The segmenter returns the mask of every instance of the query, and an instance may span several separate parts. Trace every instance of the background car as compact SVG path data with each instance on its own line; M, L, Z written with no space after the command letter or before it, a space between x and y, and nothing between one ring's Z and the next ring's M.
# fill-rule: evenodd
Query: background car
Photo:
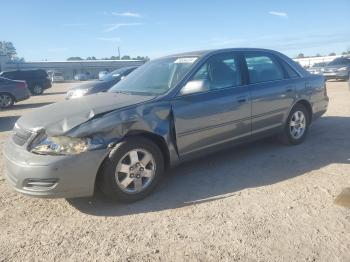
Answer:
M61 82L65 80L63 74L59 72L53 72L51 78L51 82Z
M98 79L101 79L110 72L107 71L102 71L98 73Z
M78 74L77 74L74 76L74 80L79 81L85 81L89 80L89 78L88 74L84 73L80 73Z
M0 78L0 108L8 108L12 106L15 102L18 102L29 98L30 96L30 92L25 81L17 81L1 77Z
M349 79L350 71L350 57L340 57L335 59L326 66L324 68L323 74L324 76L327 80L332 79L338 79L347 80Z
M321 63L316 63L311 67L307 69L307 71L313 74L322 74L324 70L324 67L327 66L328 63L324 62L319 62Z
M69 90L67 93L67 99L80 97L82 96L100 92L104 92L106 91L121 80L121 79L129 74L138 67L125 67L116 70L102 77L101 79L97 80L84 84L78 86Z
M26 81L27 84L30 91L33 95L39 95L43 93L45 89L49 89L52 85L46 70L37 69L35 70L23 70L7 71L0 73L0 76L6 78L14 80L21 80Z

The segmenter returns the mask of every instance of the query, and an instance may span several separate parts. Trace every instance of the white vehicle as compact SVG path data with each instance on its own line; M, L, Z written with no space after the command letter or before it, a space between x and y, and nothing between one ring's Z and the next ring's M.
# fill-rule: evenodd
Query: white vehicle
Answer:
M107 71L100 71L98 75L98 79L101 79L110 72Z
M54 82L60 82L64 81L64 78L62 73L58 72L53 72L51 77L51 81Z

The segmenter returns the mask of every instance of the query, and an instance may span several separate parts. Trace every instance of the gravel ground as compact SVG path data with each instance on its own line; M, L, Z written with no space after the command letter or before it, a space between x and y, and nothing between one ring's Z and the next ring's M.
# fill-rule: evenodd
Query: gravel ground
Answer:
M234 148L185 164L169 172L157 192L144 200L133 204L123 205L107 201L98 191L93 198L67 200L63 199L49 200L24 197L10 188L4 178L4 164L0 153L0 261L147 261L151 260L172 261L350 261L350 209L335 204L334 200L345 188L350 187L350 93L345 82L328 82L328 92L331 100L328 112L314 124L306 141L300 146L283 146L271 139L265 140ZM33 108L64 99L64 93L72 84L57 84L44 95L18 104L10 110L0 112L0 151L3 143L9 136L14 123L19 116Z

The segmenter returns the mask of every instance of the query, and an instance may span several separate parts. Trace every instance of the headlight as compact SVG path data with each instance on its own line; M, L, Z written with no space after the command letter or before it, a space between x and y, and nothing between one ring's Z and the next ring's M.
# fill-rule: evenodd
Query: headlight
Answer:
M69 91L68 90L67 97L72 98L76 98L84 96L89 90L90 89L78 89Z
M64 136L59 136L55 137L45 137L41 139L33 144L30 151L34 153L46 155L72 155L79 154L85 152L94 147L91 142L91 139L87 138L76 138Z
M347 67L343 67L336 70L340 71L344 71L347 70Z

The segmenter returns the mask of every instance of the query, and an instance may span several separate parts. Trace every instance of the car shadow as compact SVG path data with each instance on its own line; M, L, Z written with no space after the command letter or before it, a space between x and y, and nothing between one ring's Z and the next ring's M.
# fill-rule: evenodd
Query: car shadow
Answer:
M2 117L1 115L0 120L0 132L2 132L11 131L13 128L16 122L20 116L6 116Z
M190 205L198 205L202 203L230 197L245 189L270 185L293 178L334 163L345 163L350 164L350 118L342 117L323 117L313 124L308 137L304 143L297 146L283 146L274 139L267 139L228 149L181 165L173 170L169 171L156 191L145 199L136 203L128 204L116 203L106 198L101 192L97 191L93 197L87 198L66 199L72 206L84 213L96 216L120 216L165 210L184 207Z

